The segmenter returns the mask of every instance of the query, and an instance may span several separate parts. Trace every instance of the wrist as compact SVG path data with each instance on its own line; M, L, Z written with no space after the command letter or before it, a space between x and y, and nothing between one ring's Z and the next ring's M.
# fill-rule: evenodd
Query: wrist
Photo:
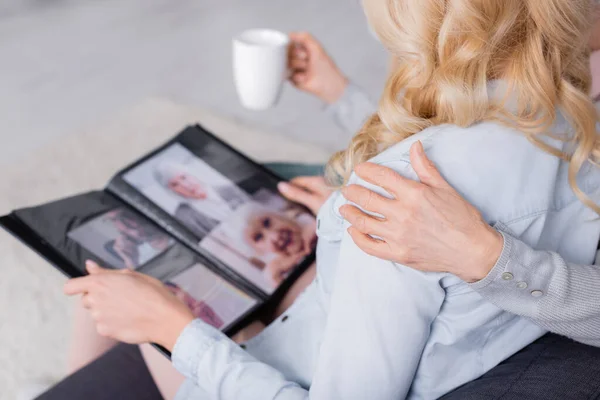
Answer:
M337 102L343 95L345 90L349 83L349 81L347 78L340 74L338 78L331 80L327 86L327 90L323 91L319 96L324 102L331 105Z
M179 337L183 331L195 318L191 312L187 309L182 311L174 312L168 316L170 317L162 321L161 328L153 341L167 349L171 353Z
M478 234L473 236L475 238L472 255L469 263L465 264L465 270L458 276L466 282L471 283L479 281L485 278L493 268L500 257L503 248L504 240L503 236L495 229L485 223Z

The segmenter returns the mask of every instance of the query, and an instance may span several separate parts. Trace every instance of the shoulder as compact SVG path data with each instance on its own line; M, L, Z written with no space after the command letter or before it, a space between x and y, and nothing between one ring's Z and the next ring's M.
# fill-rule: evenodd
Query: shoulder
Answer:
M435 162L442 163L444 168L451 164L467 168L476 164L488 165L492 162L506 157L515 158L528 155L536 149L521 132L500 124L489 122L485 122L466 127L447 124L430 127L392 146L376 156L371 161L379 164L392 166L397 162L400 166L404 163L410 163L409 152L411 145L417 141L421 141L430 159ZM540 151L540 155L546 154Z
M551 203L556 200L551 194L556 193L556 186L568 188L568 180L560 175L566 165L559 158L544 151L531 143L523 133L497 123L485 122L466 127L451 125L441 125L429 128L387 149L372 159L371 162L386 166L411 179L418 179L410 163L409 151L412 144L418 140L422 142L427 155L447 181L467 200L478 208L489 222L507 220L554 207ZM572 191L563 190L566 196L572 196ZM554 145L561 146L557 141Z

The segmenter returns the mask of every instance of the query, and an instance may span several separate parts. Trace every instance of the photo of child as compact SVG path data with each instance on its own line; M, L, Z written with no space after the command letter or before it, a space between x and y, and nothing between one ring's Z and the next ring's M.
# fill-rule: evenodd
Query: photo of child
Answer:
M216 228L201 242L200 246L266 292L271 294L294 268L298 266L316 247L316 223L314 217L303 209L284 200L279 196L266 190L261 190L252 201L237 208L231 217Z
M197 157L184 147L177 143L170 146L155 156L136 167L124 175L124 180L134 187L163 210L172 216L189 230L199 241L223 221L229 218L237 207L249 200L249 196L224 176Z
M196 264L165 283L172 293L189 307L195 317L200 319L218 329L223 329L240 317L256 304L256 300L241 292L201 264Z
M125 268L132 269L138 268L166 250L173 243L171 239L157 227L131 211L123 208L119 208L108 212L84 224L68 233L69 237L107 263L115 268L121 269Z

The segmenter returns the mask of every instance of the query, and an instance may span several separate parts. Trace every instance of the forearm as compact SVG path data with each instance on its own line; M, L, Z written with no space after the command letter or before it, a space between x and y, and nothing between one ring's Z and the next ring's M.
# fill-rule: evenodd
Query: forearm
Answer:
M302 388L294 382L289 381L277 370L259 361L243 350L226 336L219 331L199 320L195 320L184 329L176 343L172 353L173 364L177 370L192 381L212 398L222 400L264 399L283 400L296 400L308 398L308 391Z
M507 311L530 319L540 326L552 332L569 337L579 342L600 347L600 268L592 265L577 265L568 263L557 253L535 250L519 240L503 232L504 247L497 263L486 277L478 282L472 283L471 287L489 301Z

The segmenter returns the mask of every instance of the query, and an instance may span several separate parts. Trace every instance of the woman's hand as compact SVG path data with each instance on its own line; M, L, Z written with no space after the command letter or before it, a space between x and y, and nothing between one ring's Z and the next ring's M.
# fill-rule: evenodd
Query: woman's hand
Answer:
M341 72L336 65L317 40L307 33L290 33L291 44L290 47L288 65L291 72L290 79L293 85L299 89L315 95L325 102L330 104L336 102L342 95L348 83L347 79Z
M494 266L502 251L503 239L499 232L489 226L483 219L479 211L460 196L443 178L425 154L421 143L417 142L410 149L411 163L421 182L410 180L385 167L370 163L361 164L355 168L356 174L364 180L385 189L394 199L386 198L357 185L350 185L342 190L346 199L369 211L383 215L385 219L370 216L353 206L345 204L339 211L352 225L348 230L356 244L366 253L424 271L453 273L467 282L473 282L484 278ZM374 239L371 235L378 237L383 240Z
M135 344L151 342L159 344L171 351L181 332L194 317L190 310L179 300L159 281L149 276L130 270L110 270L99 267L96 263L89 261L85 264L90 275L84 277L71 279L65 285L64 290L67 295L82 295L83 306L90 311L91 316L95 320L98 333L103 336L107 336L123 342Z
M327 184L324 178L320 176L304 176L292 179L289 183L283 182L279 183L278 188L282 195L292 201L304 205L316 215L321 207L332 193L333 191Z

